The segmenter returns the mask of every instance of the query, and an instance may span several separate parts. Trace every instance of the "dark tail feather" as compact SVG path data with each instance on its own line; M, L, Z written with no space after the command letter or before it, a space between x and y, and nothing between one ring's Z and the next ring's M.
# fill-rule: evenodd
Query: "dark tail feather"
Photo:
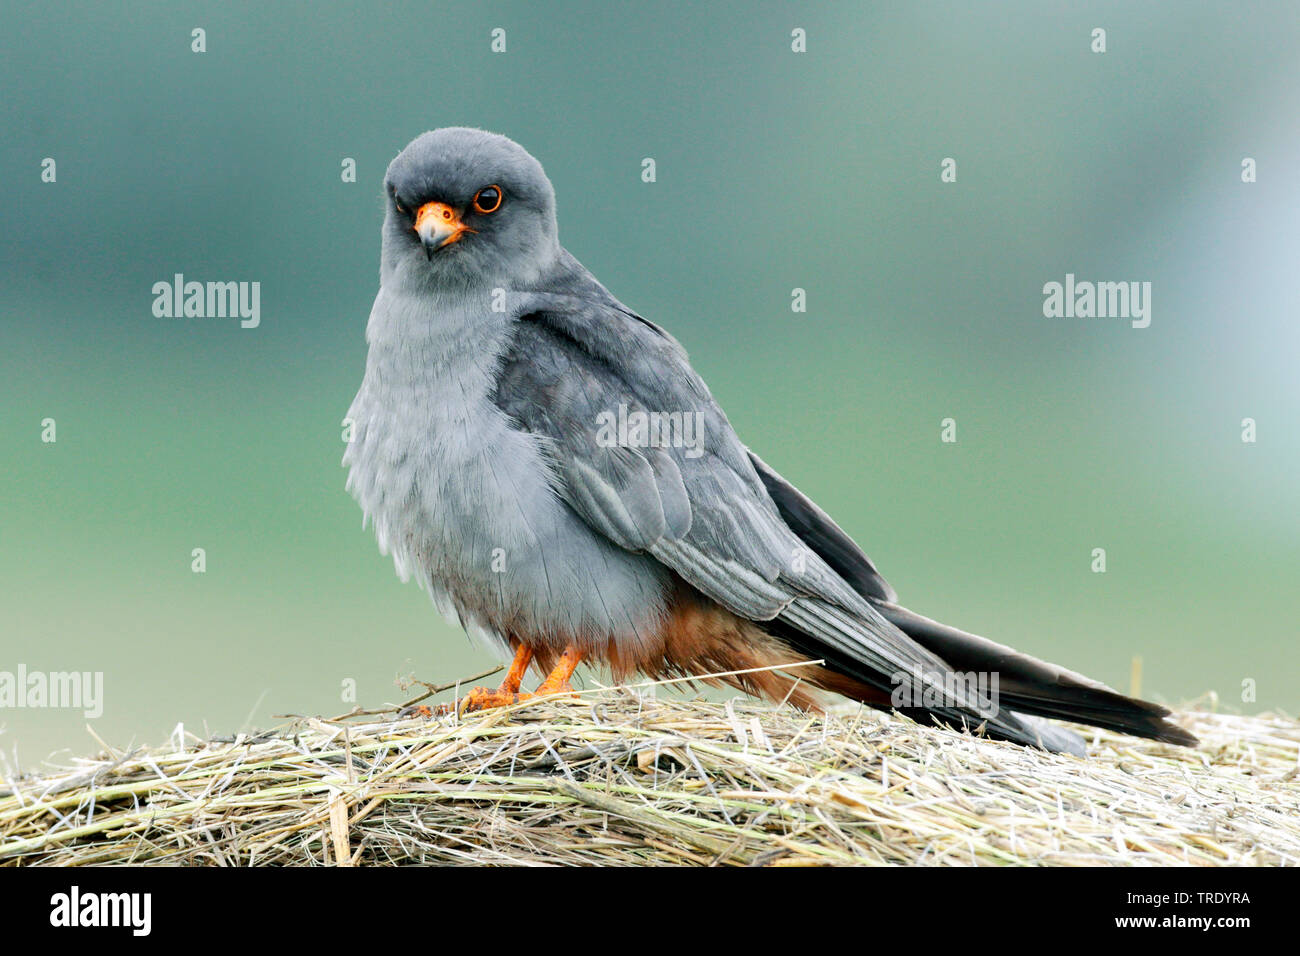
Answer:
M1086 757L1086 742L1079 734L1036 717L1003 710L996 720L979 722L965 716L939 715L932 711L919 708L896 708L896 712L926 726L940 725L978 732L990 738L1060 753L1067 753L1081 757ZM870 704L878 709L887 710L892 708Z
M1067 720L1174 744L1193 746L1198 742L1194 736L1168 720L1169 710L1156 704L1125 696L1104 685L1068 670L1033 658L984 638L942 624L893 603L873 600L883 616L923 647L938 656L958 672L997 672L999 680L999 700L1001 707L1014 712L1033 732L1047 728L1057 734L1070 733L1024 716L1029 715ZM1002 736L995 727L989 727L990 735ZM1044 738L1047 749L1069 749L1050 746Z
M823 667L805 676L816 686L885 712L897 712L927 726L937 725L979 733L990 738L1082 757L1086 755L1085 741L1077 733L1039 718L1001 707L990 717L949 706L918 707L894 705L893 682L863 662L779 619L764 622L763 628L781 640L799 656L823 661Z
M1077 734L1042 721L1041 717L1064 719L1172 743L1195 746L1196 738L1164 718L1170 713L1157 705L1126 697L1086 677L1038 660L988 640L933 621L894 603L896 595L864 553L822 510L751 452L750 459L786 524L862 597L871 602L888 621L957 672L998 673L1000 712L983 725L989 736L1053 750L1083 753L1083 740ZM858 658L778 619L763 625L800 653L825 660L827 668L851 682L843 689L831 688L875 707L888 710L889 681ZM933 711L919 708L902 711L920 722L970 725L974 715L943 707Z

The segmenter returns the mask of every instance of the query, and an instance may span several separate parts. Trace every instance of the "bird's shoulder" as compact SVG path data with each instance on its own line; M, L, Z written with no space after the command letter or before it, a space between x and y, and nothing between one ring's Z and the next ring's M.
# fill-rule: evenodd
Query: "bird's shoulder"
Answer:
M566 251L554 269L532 288L513 297L515 316L509 343L501 358L494 399L503 410L527 421L540 401L551 406L551 413L581 417L587 424L601 411L616 411L622 403L646 412L699 413L716 444L714 453L722 453L745 472L750 470L728 420L681 345L667 330L624 305Z
M558 260L532 288L517 295L514 302L516 321L513 352L522 357L533 349L549 347L554 350L576 349L629 378L641 373L654 377L653 372L670 369L689 384L708 392L691 367L686 350L665 328L637 313L619 300L567 251L562 251Z

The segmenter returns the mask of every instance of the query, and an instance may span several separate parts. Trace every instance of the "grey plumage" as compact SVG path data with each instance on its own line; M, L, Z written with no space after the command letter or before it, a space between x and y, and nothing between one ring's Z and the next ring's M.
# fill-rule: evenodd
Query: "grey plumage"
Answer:
M1023 713L1112 720L1136 732L1186 742L1187 734L1161 720L1163 709L1127 698L1082 677L922 618L894 604L896 596L859 548L827 516L744 447L675 339L619 302L559 244L552 188L538 162L506 137L457 127L423 134L405 149L388 168L380 288L367 327L369 350L363 383L349 412L356 431L344 457L349 486L404 579L412 573L471 635L501 649L520 636L559 648L572 641L598 657L610 646L631 657L665 627L678 577L722 607L865 685L887 691L902 681L939 695L923 714L1021 742L1082 753L1078 736L1007 709L987 715L944 680L958 656L963 669L1008 669ZM601 442L599 418L623 405L630 411L697 414L702 425L703 452ZM412 211L434 201L462 212L473 233L430 254L413 228ZM501 209L485 216L473 213L473 196L489 184L505 193Z

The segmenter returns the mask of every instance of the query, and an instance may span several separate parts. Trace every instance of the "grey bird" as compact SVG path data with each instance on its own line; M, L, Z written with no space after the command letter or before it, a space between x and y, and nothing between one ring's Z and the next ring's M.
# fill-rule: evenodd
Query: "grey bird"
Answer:
M348 414L354 431L344 457L348 486L403 580L414 574L447 618L513 663L500 688L471 690L462 703L472 710L516 701L530 665L548 674L537 693L564 692L579 661L604 663L615 677L707 677L777 701L814 709L829 691L883 710L1048 750L1084 754L1083 738L1041 718L1058 718L1184 745L1197 742L1158 705L1130 698L1092 680L903 608L870 559L831 518L744 445L674 337L621 303L559 244L554 191L539 162L509 138L471 128L443 128L419 135L392 161L386 173L380 285L366 328L368 352L363 382Z

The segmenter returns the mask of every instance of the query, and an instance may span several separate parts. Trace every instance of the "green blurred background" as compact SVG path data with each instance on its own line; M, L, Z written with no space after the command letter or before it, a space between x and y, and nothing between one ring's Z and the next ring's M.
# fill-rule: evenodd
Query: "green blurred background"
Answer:
M744 439L855 535L911 607L1127 688L1132 656L1145 658L1144 693L1174 703L1215 689L1229 708L1296 710L1300 605L1297 268L1300 135L1300 14L1295 4L1096 4L466 3L5 5L0 56L4 230L0 230L0 669L104 671L106 710L93 729L113 745L161 741L179 721L199 734L268 725L283 712L340 713L347 678L364 706L405 699L395 675L450 681L491 663L444 623L414 584L400 585L342 486L340 423L364 369L363 328L377 283L381 175L392 155L423 129L465 123L509 134L542 160L558 191L562 242L618 296L681 339ZM262 282L262 326L242 331L235 319L155 319L150 286L178 271L193 279ZM1153 323L1042 317L1042 286L1070 272L1082 279L1152 281ZM92 749L79 711L0 710L0 750L28 767L57 749ZM942 418L957 419L958 444L939 442ZM808 313L791 314L791 288L807 289ZM939 182L942 158L958 160L958 182ZM1258 444L1240 441L1242 418L1258 420ZM1240 182L1244 156L1258 160L1259 182ZM807 54L790 52L792 28L807 29ZM1094 26L1108 30L1106 54L1089 51ZM40 442L43 418L57 419L58 443ZM656 158L658 182L641 182L641 158ZM1091 573L1092 548L1107 549L1108 572ZM39 180L45 156L57 159L57 184ZM207 30L207 53L190 52L192 28ZM358 182L341 182L342 158L356 158ZM194 547L207 549L207 573L190 572ZM494 27L506 29L507 53L489 50ZM1242 681L1257 681L1257 701L1242 700Z

